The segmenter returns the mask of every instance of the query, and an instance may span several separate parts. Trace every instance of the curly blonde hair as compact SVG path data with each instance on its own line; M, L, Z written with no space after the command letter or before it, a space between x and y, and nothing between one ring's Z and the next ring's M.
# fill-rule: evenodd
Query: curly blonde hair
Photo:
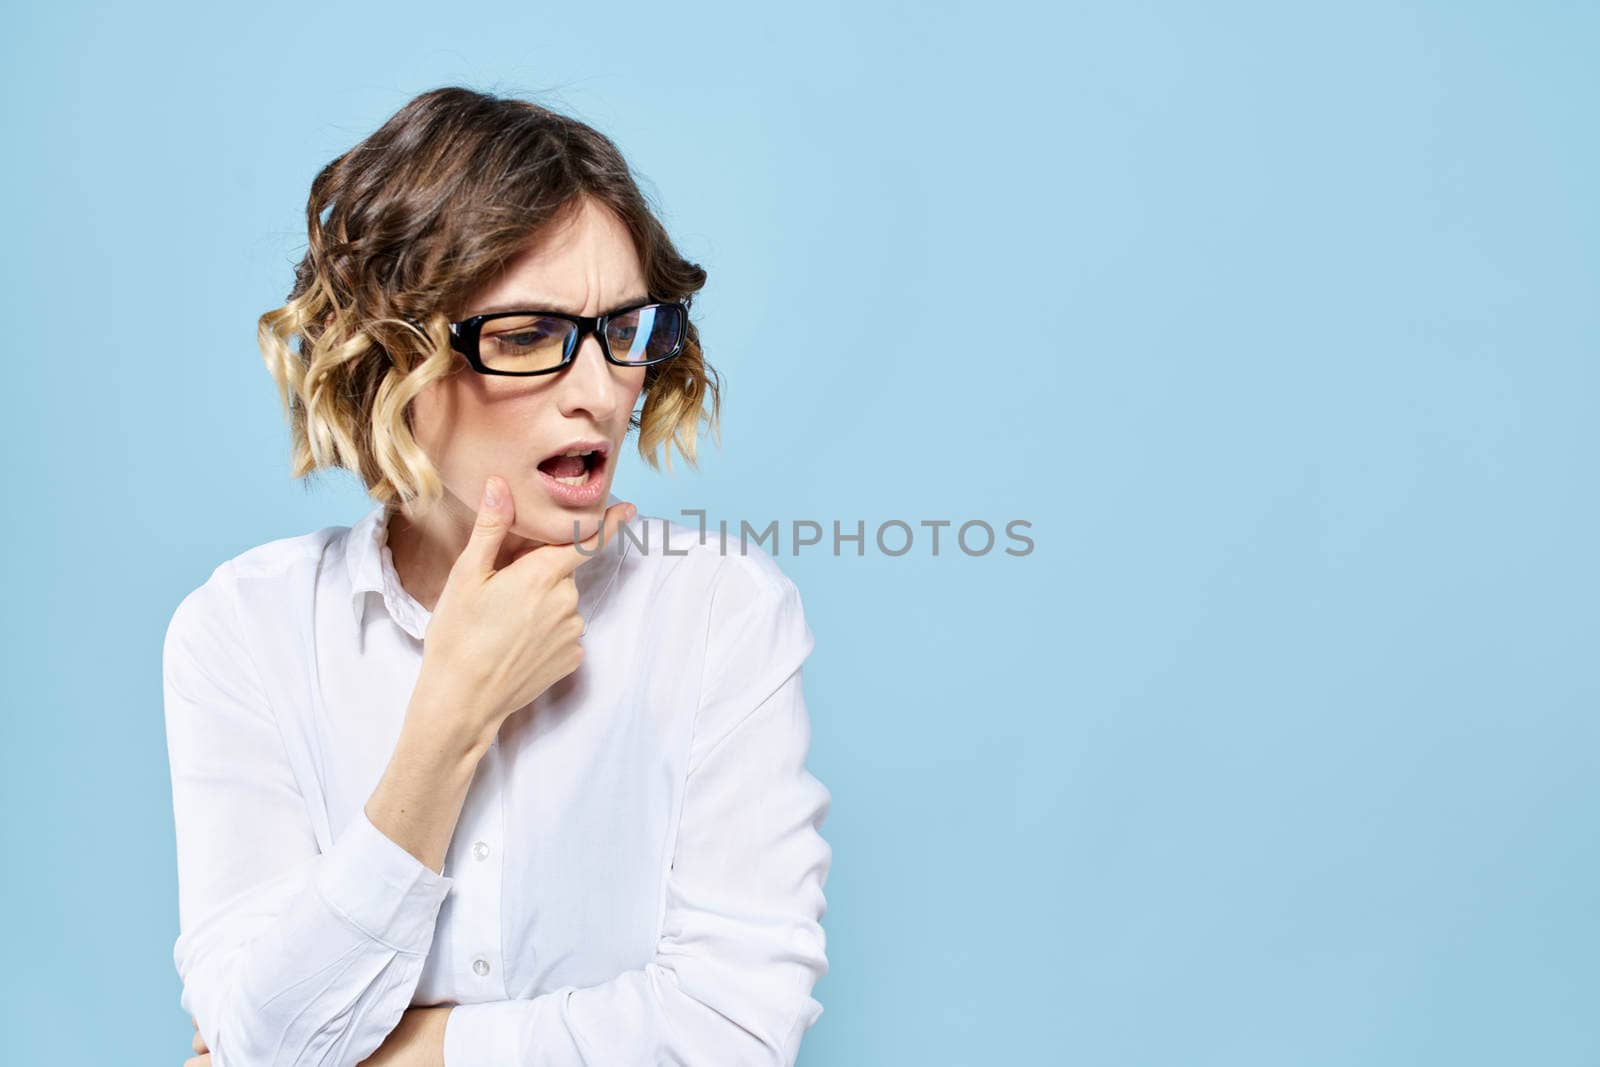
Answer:
M285 304L260 316L257 339L291 427L291 475L297 479L327 467L358 473L374 501L438 500L443 482L411 431L411 402L430 383L458 370L447 327L456 310L541 234L568 221L587 197L606 205L624 222L638 251L651 299L691 302L706 280L705 270L681 257L638 186L616 144L588 125L528 101L448 86L417 95L372 134L324 167L313 181L307 206L309 245ZM662 449L670 472L673 446L696 468L696 439L701 421L717 434L720 390L717 373L705 362L692 316L680 356L646 368L642 407L630 417L642 458L657 470L656 450Z

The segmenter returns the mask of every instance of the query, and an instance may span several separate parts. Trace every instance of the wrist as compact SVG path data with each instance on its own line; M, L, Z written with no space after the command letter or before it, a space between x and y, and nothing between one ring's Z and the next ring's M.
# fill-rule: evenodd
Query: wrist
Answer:
M413 743L419 752L435 754L450 762L462 763L474 768L488 749L498 730L499 722L486 723L483 716L464 702L447 694L419 685L408 706L402 730L401 746Z

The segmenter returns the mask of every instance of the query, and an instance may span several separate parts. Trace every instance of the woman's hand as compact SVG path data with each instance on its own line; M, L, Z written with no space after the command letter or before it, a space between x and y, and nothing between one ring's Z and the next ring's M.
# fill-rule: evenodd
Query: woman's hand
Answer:
M498 571L494 566L515 512L505 480L490 475L471 536L453 566L426 630L423 661L417 689L429 698L425 706L444 708L468 721L456 724L486 744L498 731L502 721L578 668L584 653L579 641L586 624L577 610L578 594L572 572L597 553L637 511L631 503L619 502L605 512L599 529L582 543L541 545L526 552Z
M197 1019L192 1017L195 1028L195 1033L192 1039L192 1048L198 1055L184 1060L183 1067L211 1067L212 1061L209 1051L199 1031Z

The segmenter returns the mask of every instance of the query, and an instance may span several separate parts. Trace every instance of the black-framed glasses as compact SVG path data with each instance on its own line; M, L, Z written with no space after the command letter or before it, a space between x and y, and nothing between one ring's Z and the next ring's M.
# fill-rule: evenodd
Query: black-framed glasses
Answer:
M606 361L619 366L636 367L661 363L681 353L687 334L688 308L682 302L651 302L590 317L543 310L507 311L480 315L449 324L452 348L463 355L478 373L523 376L559 372L574 360L584 337L591 332L597 334Z

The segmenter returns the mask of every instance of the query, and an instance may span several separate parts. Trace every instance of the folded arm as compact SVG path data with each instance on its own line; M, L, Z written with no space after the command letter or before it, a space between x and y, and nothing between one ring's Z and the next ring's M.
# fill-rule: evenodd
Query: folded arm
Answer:
M819 833L830 804L830 793L805 767L811 727L803 694L801 664L813 646L795 587L778 573L731 556L724 561L712 605L706 680L697 714L684 800L667 887L662 935L651 961L595 987L565 987L535 998L456 1005L446 1023L444 1067L569 1067L628 1064L793 1065L802 1036L824 1010L811 992L828 968L822 919L832 850Z
M317 1063L355 1067L395 1028L412 997L432 939L437 914L453 883L376 828L364 808L342 828L329 851L320 853L272 711L239 628L230 576L225 566L179 605L167 630L163 653L164 702L177 840L180 928L173 958L183 984L182 1006L196 1021L216 1067Z

